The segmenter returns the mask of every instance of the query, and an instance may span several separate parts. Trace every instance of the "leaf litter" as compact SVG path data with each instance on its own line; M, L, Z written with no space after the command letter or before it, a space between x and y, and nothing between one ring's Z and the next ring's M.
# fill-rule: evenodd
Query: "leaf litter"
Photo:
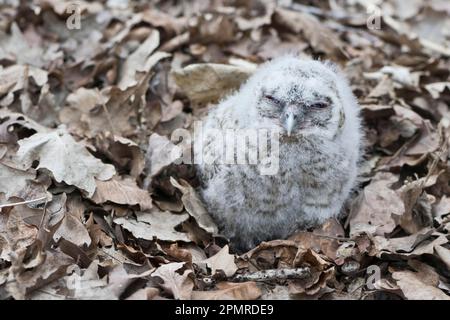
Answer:
M35 1L20 3L12 1L0 4L0 195L0 299L406 299L450 299L450 174L448 145L450 133L450 48L448 4L442 1L416 2L383 1L380 5L380 28L368 28L368 1L257 1L245 3L238 1L193 2L189 7L177 2L109 1L81 2L81 28L68 29L66 11L71 1ZM366 152L359 183L340 216L312 229L295 232L290 238L265 242L245 254L237 255L220 234L196 192L199 182L192 167L179 163L170 155L181 150L177 142L170 139L175 129L189 129L212 105L243 84L261 62L287 52L335 62L343 68L359 101L366 131ZM375 282L369 270L375 270Z

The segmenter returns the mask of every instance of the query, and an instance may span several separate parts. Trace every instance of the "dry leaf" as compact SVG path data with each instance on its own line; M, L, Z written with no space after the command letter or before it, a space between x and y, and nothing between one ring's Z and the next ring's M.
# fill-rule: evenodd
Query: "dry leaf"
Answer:
M54 234L55 241L58 241L61 237L68 241L80 247L85 245L88 246L91 244L91 238L85 226L79 218L72 214L66 213L61 224Z
M193 103L203 103L216 101L231 91L240 87L241 84L254 72L254 68L242 67L238 67L229 65L211 64L193 64L179 70L174 70L172 73L177 84Z
M389 187L399 179L395 175L388 173L385 174L381 173L373 178L371 183L367 185L352 205L351 212L349 217L350 225L350 234L355 235L362 232L379 235L384 235L393 231L396 226L394 216L400 216L406 211L400 196Z
M29 77L31 77L37 85L41 87L45 85L48 81L48 73L44 70L30 66L15 65L1 69L0 70L0 96L6 94L6 93L11 94L24 88Z
M169 293L176 299L184 300L185 299L191 299L192 291L194 287L194 283L189 276L192 272L192 271L188 269L182 270L185 264L186 263L169 263L161 266L152 273L152 277L156 277L160 278L164 281L161 285L163 289Z
M15 22L11 27L11 35L7 35L2 32L0 34L0 60L9 60L17 62L19 64L27 64L38 67L43 67L47 65L52 61L62 58L62 52L54 51L55 47L45 50L39 46L33 46L29 44L17 25Z
M87 192L91 198L96 190L95 179L104 180L110 179L114 175L115 171L114 167L103 163L98 159L92 156L81 143L76 142L63 127L48 133L37 133L28 138L19 141L20 148L17 153L17 158L26 170L31 167L33 161L39 161L39 165L36 169L46 169L50 171L57 182L63 181L69 185L73 185Z
M223 271L228 278L234 275L238 268L235 262L235 258L233 254L229 254L229 248L227 244L217 253L213 256L203 261L211 270L213 275L219 270Z
M445 264L447 267L448 268L450 269L450 250L440 245L434 247L436 254Z
M218 228L206 210L200 199L193 188L184 180L181 179L179 183L171 176L170 180L173 186L180 190L183 194L181 199L187 212L194 218L200 227L209 233L215 235L218 233Z
M450 300L450 297L448 296L439 289L430 285L424 283L420 277L420 274L414 272L408 271L397 271L392 274L392 277L396 280L398 285L407 299L412 300Z
M96 190L92 198L95 203L100 204L109 201L119 204L128 205L139 205L142 210L147 210L152 208L152 201L148 192L139 188L134 180L129 178L120 179L116 177L112 178L112 179L105 181L96 180Z
M159 46L159 33L157 30L153 30L149 37L131 54L128 57L121 69L121 79L119 80L118 87L123 91L138 84L137 73L139 72L147 74L156 63L161 59L169 57L170 54L162 52L156 52L155 54L151 55L154 50Z
M156 1L158 6L130 0L78 1L81 29L76 26L78 16L67 11L73 8L71 1L49 0L23 1L2 1L0 17L0 299L280 299L449 299L450 287L448 279L450 218L449 153L450 121L450 50L448 1L377 1L382 20L378 20L369 1L217 1ZM241 256L233 256L195 191L199 183L194 166L181 164L181 155L187 156L186 144L171 139L177 129L190 130L217 102L240 87L259 65L286 53L307 59L331 60L342 68L360 105L365 139L358 183L341 212L348 222L336 219L299 231L288 240L278 239L263 243ZM267 271L278 278L252 283L221 282L222 275L237 280L246 275L260 275ZM373 265L380 266L381 278L371 290L367 285ZM283 277L307 266L311 273L299 281Z
M98 274L98 263L94 261L89 266L84 272L79 271L74 273L67 278L67 287L73 291L73 298L80 300L118 300L119 295L111 289L108 285L108 281L107 277L100 278Z
M296 267L309 267L311 275L307 278L303 279L294 280L289 283L289 290L291 294L297 294L304 293L308 295L314 295L318 293L327 286L327 281L333 278L335 270L333 266L321 256L310 249L306 250L300 248L295 258L294 265Z
M299 12L276 8L274 16L274 20L281 25L295 33L299 33L301 32L315 50L327 53L332 57L341 51L343 47L342 43L335 33L329 28L328 28L320 21L316 17L305 12Z
M11 261L15 253L22 251L33 243L37 237L38 231L36 227L26 224L23 220L18 209L14 208L8 213L0 213L0 259L7 261Z
M446 88L449 90L450 90L450 82L439 82L435 83L432 83L425 85L425 89L429 92L431 96L435 99L439 98Z
M192 299L197 300L253 300L257 299L262 295L261 291L258 287L255 282L231 283L233 282L219 282L216 286L219 290L209 291L193 291L192 295Z
M163 169L178 159L181 155L181 149L177 146L173 144L170 140L163 136L161 136L155 133L150 136L148 144L148 148L146 156L146 162L149 169L149 173L150 177L157 175Z
M114 223L121 225L124 228L132 232L135 237L148 240L152 240L156 238L163 241L181 241L190 242L190 240L185 233L175 231L175 228L190 217L186 214L173 214L167 211L160 211L154 207L149 213L141 212L136 213L137 219L122 217L114 219Z
M69 266L73 264L73 260L66 255L58 251L52 250L47 250L45 255L42 254L41 249L39 245L29 246L29 251L33 251L35 252L28 252L28 254L35 258L28 262L29 266L26 265L25 258L30 259L24 255L27 253L24 251L18 253L13 262L14 267L10 269L9 279L15 279L6 285L6 290L16 299L25 299L28 294L44 286L49 283L66 275L66 271Z
M24 190L30 186L30 181L36 177L36 172L32 169L25 171L15 169L0 163L0 193L4 193L6 200L13 196L18 197L24 193ZM44 192L41 197L46 194ZM29 200L28 198L24 200Z

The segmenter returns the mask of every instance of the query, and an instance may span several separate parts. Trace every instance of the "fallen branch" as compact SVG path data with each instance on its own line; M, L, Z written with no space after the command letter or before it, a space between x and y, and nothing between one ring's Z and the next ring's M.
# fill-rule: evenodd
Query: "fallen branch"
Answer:
M307 266L302 268L286 269L272 269L259 271L251 273L241 274L236 275L230 280L235 282L254 281L271 281L276 280L299 279L303 279L309 277L311 274L310 270Z

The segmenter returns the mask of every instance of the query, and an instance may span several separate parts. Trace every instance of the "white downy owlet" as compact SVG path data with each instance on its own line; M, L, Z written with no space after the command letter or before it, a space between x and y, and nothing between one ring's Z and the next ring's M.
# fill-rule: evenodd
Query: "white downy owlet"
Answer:
M222 233L229 238L238 251L248 250L263 241L286 238L297 229L311 227L339 214L342 206L355 184L361 152L362 131L358 104L344 76L333 64L312 60L304 60L292 55L287 55L261 65L240 89L209 112L202 124L202 135L194 137L201 147L194 150L195 156L204 160L196 165L202 185L200 193L208 211L217 223ZM265 131L278 132L278 171L274 174L261 174L261 165L250 162L243 164L230 164L222 159L225 153L217 152L217 144L227 140L225 132L235 132L238 140L243 132L260 132ZM248 151L260 150L257 145L265 139L249 139L244 144ZM239 145L234 137L235 154L239 152Z

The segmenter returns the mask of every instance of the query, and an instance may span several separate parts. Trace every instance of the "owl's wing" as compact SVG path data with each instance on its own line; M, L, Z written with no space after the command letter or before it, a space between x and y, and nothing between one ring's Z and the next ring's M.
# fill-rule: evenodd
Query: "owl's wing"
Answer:
M217 135L207 133L203 135L201 141L196 141L197 143L201 143L201 149L196 150L195 155L197 162L197 172L201 181L206 185L212 179L222 170L224 165L222 164L218 154L214 151L217 146L217 143L221 143L217 139Z
M221 128L218 113L217 115L217 110L212 110L206 118L200 122L200 124L195 132L194 153L195 162L198 176L203 185L207 185L209 180L211 180L219 170L218 157L215 156L214 149L217 143L216 138L211 132L210 129L220 130Z
M206 186L209 180L213 179L219 174L225 174L231 165L224 163L225 158L222 153L224 149L226 131L235 129L236 125L236 116L235 111L238 105L237 102L238 96L235 94L228 97L211 110L207 117L201 123L202 131L199 136L196 132L195 137L195 143L201 144L201 148L194 148L194 156L201 161L196 162L199 176ZM218 147L221 151L217 151Z

